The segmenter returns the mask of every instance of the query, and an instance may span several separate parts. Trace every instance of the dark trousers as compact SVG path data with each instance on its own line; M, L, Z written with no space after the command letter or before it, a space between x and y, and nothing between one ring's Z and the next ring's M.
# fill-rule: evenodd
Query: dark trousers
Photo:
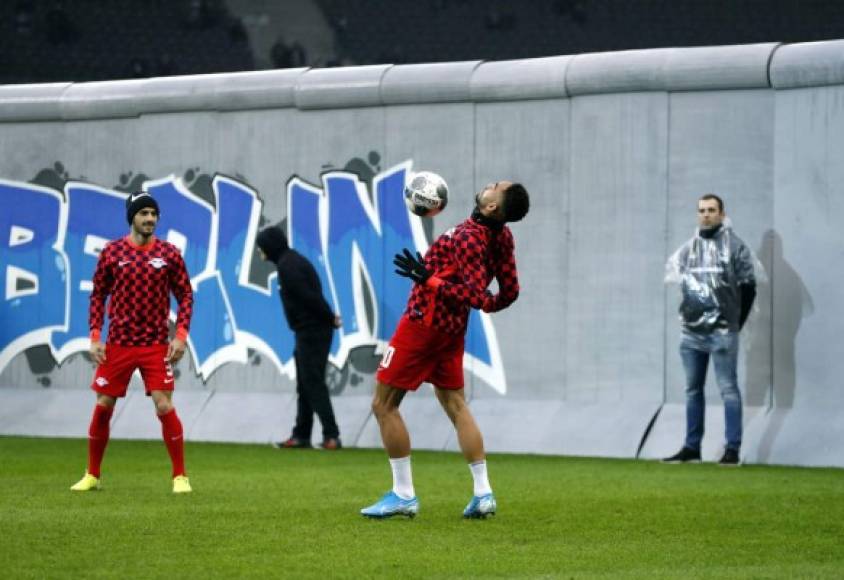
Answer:
M334 329L328 327L301 330L295 333L295 347L294 354L297 382L297 415L292 437L310 441L313 427L314 412L319 417L323 430L323 439L336 438L339 434L325 378L326 366Z

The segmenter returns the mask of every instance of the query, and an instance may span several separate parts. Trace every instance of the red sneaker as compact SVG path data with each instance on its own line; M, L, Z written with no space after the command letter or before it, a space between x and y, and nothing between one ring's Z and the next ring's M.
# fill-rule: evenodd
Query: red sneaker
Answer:
M291 437L284 441L272 444L276 447L280 449L292 449L297 448L301 449L306 448L312 448L311 442L306 440L293 437Z
M339 438L328 438L323 441L320 445L323 449L328 450L338 450L342 448L342 444Z

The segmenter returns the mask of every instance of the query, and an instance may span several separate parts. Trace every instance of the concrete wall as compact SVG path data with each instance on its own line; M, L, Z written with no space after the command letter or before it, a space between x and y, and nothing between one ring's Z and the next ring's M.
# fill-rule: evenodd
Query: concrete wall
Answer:
M473 193L489 181L508 178L524 182L532 194L532 210L526 221L513 225L523 294L514 306L490 318L486 344L500 356L500 376L476 362L466 362L467 390L491 451L655 458L677 450L683 439L684 379L678 355L677 290L662 283L665 258L694 232L696 198L709 190L723 196L736 231L756 252L766 270L753 316L743 334L740 378L747 408L744 456L750 462L844 466L844 396L838 384L841 268L844 206L835 188L844 181L836 155L844 126L844 40L800 45L759 45L648 50L500 62L473 62L280 71L98 83L0 87L0 180L49 184L61 193L64 181L77 180L116 190L133 180L181 176L194 195L205 190L197 175L231 175L259 193L263 222L288 220L291 178L321 187L324 174L338 168L369 184L404 162L443 174L452 193L448 210L422 226L434 237L469 214ZM194 362L183 361L177 402L183 410L188 439L264 442L285 436L293 420L295 387L291 377L251 350L241 361L218 365L210 376L196 376ZM79 353L50 365L47 347L34 346L11 357L0 370L0 434L83 436L89 419L91 366ZM372 338L369 355L343 360L335 403L346 445L380 446L368 405L378 341ZM456 449L453 431L426 386L403 405L417 448ZM115 436L155 438L158 431L137 385L115 420ZM709 384L705 457L714 458L723 446L723 414L716 388ZM235 402L243 415L233 426L227 411Z

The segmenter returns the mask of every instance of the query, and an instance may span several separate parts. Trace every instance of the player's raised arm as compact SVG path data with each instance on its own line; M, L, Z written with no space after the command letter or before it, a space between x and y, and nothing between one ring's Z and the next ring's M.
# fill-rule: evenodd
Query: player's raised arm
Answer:
M514 252L514 242L512 234L509 228L504 228L498 238L498 243L495 249L496 258L494 267L495 277L498 283L499 292L488 297L481 309L485 312L495 312L505 309L518 299L520 289L517 268Z
M408 249L404 249L402 253L396 254L393 261L397 274L410 278L413 282L426 286L437 291L439 296L446 302L453 304L468 304L475 308L481 308L490 294L483 290L484 285L483 272L479 266L480 252L474 252L469 257L469 266L460 265L463 280L459 282L449 281L439 277L430 270L419 253L415 257Z
M447 302L454 304L467 304L474 309L482 309L487 302L492 299L492 294L486 289L488 282L486 275L484 249L470 233L464 231L457 235L454 241L455 251L455 259L459 281L454 282L433 277L428 282L428 286L436 288L439 295Z

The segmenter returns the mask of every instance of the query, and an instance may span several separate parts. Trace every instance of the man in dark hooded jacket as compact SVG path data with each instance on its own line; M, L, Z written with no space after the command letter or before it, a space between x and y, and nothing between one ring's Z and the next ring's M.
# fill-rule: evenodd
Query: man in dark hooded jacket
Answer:
M319 417L323 430L322 448L333 450L341 448L339 433L325 379L325 371L334 328L341 327L341 318L335 315L323 296L321 284L317 273L312 264L303 256L288 246L285 234L279 226L273 226L263 230L258 234L256 242L263 258L276 264L282 304L289 327L295 333L295 345L294 356L296 368L297 392L297 413L296 422L291 435L287 440L276 445L281 448L310 448L314 412Z

